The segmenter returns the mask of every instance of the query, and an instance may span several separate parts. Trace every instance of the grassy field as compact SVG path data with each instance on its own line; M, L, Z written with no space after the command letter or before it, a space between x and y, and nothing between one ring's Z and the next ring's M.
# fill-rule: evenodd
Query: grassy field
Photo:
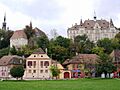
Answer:
M0 90L120 90L120 79L81 79L77 80L66 80L50 81L41 81L43 80L39 81L0 81Z

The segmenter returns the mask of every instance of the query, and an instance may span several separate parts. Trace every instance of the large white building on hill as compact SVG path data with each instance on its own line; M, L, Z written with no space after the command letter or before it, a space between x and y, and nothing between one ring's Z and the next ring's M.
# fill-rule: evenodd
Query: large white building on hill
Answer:
M113 23L112 19L109 20L111 21L103 20L104 19L98 20L97 20L95 15L94 20L89 20L89 19L84 21L83 23L82 19L81 19L79 26L76 22L75 25L73 25L70 29L69 27L67 31L68 37L68 38L72 39L73 41L75 37L79 35L83 35L86 34L90 40L95 42L99 40L104 38L108 38L110 39L115 37L115 35L120 31L118 30L117 30Z

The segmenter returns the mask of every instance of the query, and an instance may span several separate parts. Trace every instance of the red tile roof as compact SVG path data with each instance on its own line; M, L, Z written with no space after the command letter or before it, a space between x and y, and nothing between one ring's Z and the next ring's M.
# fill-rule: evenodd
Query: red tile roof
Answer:
M24 31L25 30L16 30L18 31L14 31L14 33L11 38L12 39L16 39L23 38L27 39L27 37Z
M98 59L98 56L95 54L80 54L76 56L69 60L69 59L64 62L63 65L70 64L74 64L77 63L75 64L84 63L90 63L95 64L97 59Z

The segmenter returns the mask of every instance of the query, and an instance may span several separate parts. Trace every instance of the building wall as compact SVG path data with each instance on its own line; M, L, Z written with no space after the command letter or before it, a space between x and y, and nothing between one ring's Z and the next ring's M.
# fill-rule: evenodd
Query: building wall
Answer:
M9 77L9 75L10 69L6 66L0 66L0 78L4 78Z
M24 38L20 38L18 39L10 39L10 47L15 46L16 47L20 47L28 44L28 40Z
M51 64L51 59L46 55L48 54L33 54L29 57L28 58L26 61L26 68L24 78L29 79L49 79L51 76L50 68ZM28 63L32 62L32 66L28 64ZM50 63L48 64L50 65L45 65L46 62Z
M73 40L75 39L73 38L79 35L83 35L86 34L90 40L96 42L98 40L105 38L109 38L110 39L115 37L115 36L119 31L114 27L109 28L104 30L105 29L101 30L101 28L97 28L95 26L93 30L85 30L85 28L73 29L69 28L67 34L68 32L68 38L72 39Z

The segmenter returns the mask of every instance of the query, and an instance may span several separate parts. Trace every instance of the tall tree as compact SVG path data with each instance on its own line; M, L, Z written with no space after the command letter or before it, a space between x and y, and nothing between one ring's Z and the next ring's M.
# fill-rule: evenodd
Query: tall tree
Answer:
M97 41L97 46L99 47L103 47L104 48L104 52L108 54L110 54L111 53L113 49L111 39L107 38L102 39Z
M38 47L42 48L45 52L45 49L48 48L49 42L49 41L48 37L44 36L40 36L42 37L37 37L36 41L37 39L37 43Z
M103 73L105 74L105 77L107 77L107 74L111 75L109 74L113 72L116 71L117 67L116 69L116 65L115 67L112 61L112 58L108 55L104 53L102 53L99 57L98 62L97 60L96 70L99 75Z
M94 47L94 43L90 41L86 35L82 35L82 36L79 35L75 37L74 42L76 47L76 51L79 53L91 53L92 48Z

